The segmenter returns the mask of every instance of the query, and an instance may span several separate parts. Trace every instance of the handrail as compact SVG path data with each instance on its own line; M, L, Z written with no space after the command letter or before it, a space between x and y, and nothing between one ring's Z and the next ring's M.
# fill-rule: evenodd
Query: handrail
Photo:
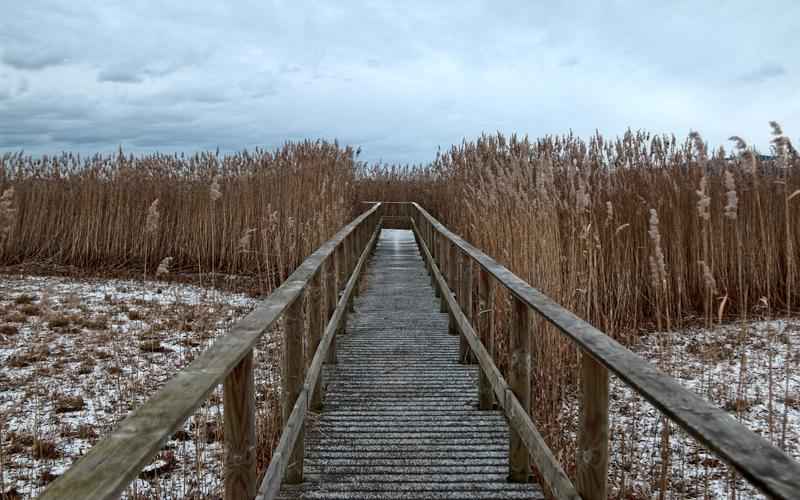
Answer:
M226 472L226 498L237 498L255 493L254 421L252 371L252 350L260 338L285 311L297 308L298 300L326 262L331 263L333 254L337 254L337 273L350 266L353 256L346 254L352 249L365 246L370 233L363 231L368 225L377 226L380 204L376 204L343 228L302 263L284 283L189 365L181 370L146 402L122 421L113 432L99 442L64 474L49 485L40 498L47 499L80 498L109 499L118 497L159 450L168 437L204 402L209 393L225 379L226 397L225 409L227 454L233 459L232 480L238 480L240 474L245 477L244 484L228 488L229 479ZM248 389L249 394L228 395L229 388ZM229 441L228 425L235 425L233 434L236 441ZM240 404L245 410L243 415L235 411ZM238 403L229 409L228 400Z
M490 353L486 349L453 294L435 262L413 218L411 222L414 231L418 236L419 245L433 275L448 306L448 310L452 312L459 330L464 336L477 359L482 370L489 380L498 403L503 409L511 424L520 434L545 482L548 489L555 498L570 500L580 500L581 498L540 434L528 413L524 409L495 364Z
M507 289L518 300L541 315L581 348L590 358L583 361L595 360L603 371L609 370L683 429L729 464L751 484L770 497L785 499L800 499L800 464L776 447L737 421L728 414L682 386L675 380L601 331L579 318L533 287L496 261L448 229L416 203L410 203L417 210L412 215L421 237L429 245L432 238L443 238L469 257ZM596 448L579 450L579 454L597 452ZM583 373L582 384L595 382ZM606 388L605 413L607 421L607 392ZM588 371L594 376L603 376L595 371ZM467 334L471 347L474 340ZM600 444L607 450L607 442Z
M370 239L361 255L322 337L308 369L302 389L292 410L291 415L286 422L280 438L256 497L257 500L271 500L275 498L279 491L283 477L289 462L290 454L294 447L305 420L310 397L315 391L322 370L322 366L328 355L329 349L346 313L351 296L355 289L362 270L377 240L380 229L378 226L372 234Z

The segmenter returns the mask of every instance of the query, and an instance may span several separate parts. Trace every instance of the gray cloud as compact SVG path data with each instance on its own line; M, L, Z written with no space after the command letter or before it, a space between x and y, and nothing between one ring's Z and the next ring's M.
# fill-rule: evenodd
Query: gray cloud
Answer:
M784 76L788 73L783 65L775 63L765 63L756 69L745 74L739 78L740 81L748 83L759 83L768 80Z
M45 153L64 149L113 151L118 145L138 151L271 147L288 140L319 136L362 147L364 160L430 161L438 149L488 131L516 132L536 136L569 131L588 136L596 129L612 137L630 127L682 135L695 128L716 145L734 133L765 148L769 138L768 120L778 120L789 134L800 132L800 97L796 55L800 46L793 20L800 17L800 3L782 0L779 8L765 9L741 0L725 7L689 2L652 3L623 0L614 4L587 1L534 7L528 2L513 0L502 10L487 0L452 3L411 0L401 5L356 0L307 6L276 0L158 2L28 0L9 4L0 23L0 148Z
M119 68L114 69L108 69L100 71L97 78L99 82L126 83L139 83L144 80L141 76L127 70Z
M19 70L40 70L50 66L54 66L64 64L68 59L56 50L38 52L29 50L7 49L3 52L2 61L6 65Z

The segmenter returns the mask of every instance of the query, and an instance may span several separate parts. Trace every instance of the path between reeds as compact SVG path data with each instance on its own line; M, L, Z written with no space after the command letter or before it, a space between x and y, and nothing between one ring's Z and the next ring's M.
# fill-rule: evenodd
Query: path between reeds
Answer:
M507 483L509 430L500 411L482 411L478 409L477 366L458 364L458 337L448 334L448 315L439 312L438 302L411 232L384 230L366 271L363 292L355 302L355 313L350 316L345 333L337 339L338 365L326 367L324 408L318 419L310 421L306 440L305 482L301 485L284 485L280 499L353 499L542 499L539 485Z

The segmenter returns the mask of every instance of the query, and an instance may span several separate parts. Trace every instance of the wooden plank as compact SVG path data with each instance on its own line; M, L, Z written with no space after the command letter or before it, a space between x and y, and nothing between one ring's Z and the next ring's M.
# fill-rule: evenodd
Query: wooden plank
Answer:
M497 439L507 434L507 424L498 412L482 412L471 405L464 405L465 399L475 399L466 392L475 387L472 371L461 369L454 358L443 358L457 347L457 340L449 336L443 317L428 308L432 295L426 276L422 272L418 248L409 236L383 234L362 277L370 281L354 319L358 326L340 346L340 354L350 362L332 373L331 382L335 388L326 401L333 410L322 414L314 427L307 427L307 481L301 486L282 486L280 500L323 499L357 499L362 500L395 499L433 499L484 500L488 498L510 498L530 500L544 500L539 485L507 483L504 473L496 473L506 454L505 445ZM380 405L387 400L408 409L409 413L387 412L369 403L357 405L357 411L341 413L340 408L352 405L353 397ZM432 396L445 408L446 415L415 400ZM434 375L441 385L433 386L427 375ZM437 367L429 366L430 356L438 357ZM403 365L401 370L390 369L397 364ZM420 435L432 437L427 443ZM386 300L388 294L398 300Z
M479 267L478 288L479 301L477 322L472 323L476 324L480 340L485 347L490 357L494 359L494 290L488 273L483 269ZM494 400L491 383L483 369L479 376L479 404L481 409L490 411L493 407Z
M531 344L530 319L529 314L530 310L526 304L518 299L512 297L512 309L511 328L509 340L509 385L524 412L530 414L531 372L531 359L530 354ZM512 427L510 435L509 460L509 480L516 482L526 482L530 480L530 464L529 455L517 430Z
M460 303L462 310L470 323L473 323L472 291L473 287L472 264L472 259L467 255L459 252L461 261ZM462 363L474 363L474 358L471 354L469 346L462 332L460 336L459 349L459 357Z
M436 298L440 298L441 293L438 284L435 279L433 275L431 267L433 262L439 262L439 246L436 238L436 234L432 232L431 236L431 240L429 244L429 248L433 251L432 260L429 264L429 270L431 270L431 283L434 289L435 295Z
M305 332L304 301L300 298L294 302L284 314L283 367L281 380L282 384L282 415L284 426L288 421L298 396L303 387L305 375L305 367L303 347ZM303 437L303 429L301 428L293 450L289 456L289 465L286 471L285 482L292 484L301 483L303 479L304 446Z
M323 294L321 287L321 276L325 268L321 268L315 275L308 289L308 308L309 320L308 343L308 351L306 357L306 365L310 366L312 356L317 351L326 321L323 318L324 313ZM311 395L310 400L310 409L315 412L321 411L322 405L322 394L320 389L322 384L319 384L316 389Z
M457 247L446 240L447 248L447 270L448 294L453 295L459 293L459 285L461 266L461 260L459 257ZM459 331L452 312L448 310L449 318L449 333L453 335L459 335ZM461 299L457 295L455 299Z
M319 345L313 357L300 392L283 428L280 439L258 491L256 499L261 500L273 500L277 495L283 481L284 473L292 464L290 450L294 450L302 439L309 394L315 391L320 381L324 360L329 357L328 351L334 344L335 338L346 313L348 301L354 289L357 280L377 239L380 229L376 227L370 243L364 250L327 324Z
M252 349L224 380L224 439L225 443L224 478L226 500L235 500L254 497L257 485L256 469L255 396L254 385L253 354Z
M607 496L609 424L608 420L609 398L609 381L608 370L589 355L582 352L580 374L581 400L580 424L578 436L576 488L585 500L605 500Z
M455 319L468 342L479 363L481 369L486 375L491 384L498 402L509 420L509 426L518 432L549 492L556 498L566 500L577 500L581 498L533 423L528 413L522 406L496 366L492 357L481 342L477 334L450 294L443 294L449 302L449 307L455 311ZM441 287L446 288L446 282L438 267L432 262L432 270ZM433 261L428 247L424 246L421 248L424 258Z
M319 267L343 238L380 209L380 205L375 205L342 229L304 261L283 284L186 367L180 371L146 402L117 425L114 431L101 440L61 476L50 484L40 497L44 499L75 498L116 499L152 459L164 443L205 400L209 394L252 349L260 338L298 297Z
M440 266L444 277L449 276L449 267L447 241L445 238L439 238L440 256L441 261ZM445 313L447 312L447 307L448 299L443 295L449 293L449 286L445 288L439 286L440 294L440 312Z
M330 256L325 263L325 292L326 298L325 303L326 313L325 317L326 323L331 318L335 311L337 302L336 279L337 279L334 258ZM328 356L326 362L330 364L336 364L337 360L335 338L334 338L328 351Z
M676 380L569 311L530 285L493 259L446 228L417 203L412 204L443 236L467 253L502 285L542 316L675 423L731 466L749 482L767 496L786 499L796 498L796 492L800 490L800 464L785 453L737 421L725 411L716 407L698 395L680 385Z

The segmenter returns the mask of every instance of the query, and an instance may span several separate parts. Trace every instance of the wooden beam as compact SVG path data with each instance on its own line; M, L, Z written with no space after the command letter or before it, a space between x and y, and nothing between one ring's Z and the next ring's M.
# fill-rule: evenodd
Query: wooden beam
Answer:
M336 269L334 259L335 258L331 257L326 260L324 269L325 283L325 291L326 299L325 301L326 313L325 317L326 321L332 317L336 308L337 296L336 284L337 280ZM337 364L336 347L335 337L332 341L331 346L328 352L327 363L332 364Z
M282 413L284 425L288 422L293 408L300 392L303 388L303 381L305 377L305 367L303 347L305 330L304 301L300 298L294 302L286 312L284 318L283 364L282 383ZM300 434L290 455L285 481L290 484L302 483L303 479L304 445L303 430L301 427Z
M304 261L289 277L286 281L252 311L232 326L228 333L220 337L191 363L181 370L148 400L116 426L114 430L96 444L61 476L50 484L39 498L46 499L79 498L116 499L139 474L143 467L148 464L166 441L205 400L210 392L248 355L264 333L269 330L286 309L299 297L313 275L345 236L377 212L381 205L375 205L342 229Z
M607 499L608 459L608 441L609 435L608 420L609 398L609 381L608 370L589 355L582 353L581 358L580 378L581 400L580 425L578 435L577 462L577 477L576 488L585 500L603 500Z
M257 484L256 467L255 400L253 362L253 354L252 349L228 375L224 382L224 433L225 449L224 472L225 500L251 499L255 496Z
M308 302L309 326L306 361L307 366L310 366L311 360L313 356L317 351L327 318L322 319L325 314L323 300L323 291L321 285L323 269L320 269L315 275L308 289ZM317 412L321 411L322 405L322 397L321 388L322 384L318 384L316 390L311 394L310 401L310 407L312 411Z
M461 260L460 297L460 304L468 321L473 324L473 316L472 291L473 287L472 264L472 260L468 255L458 252ZM464 363L474 363L474 358L471 354L469 346L462 331L460 336L459 349L459 358Z
M446 293L451 308L455 311L455 318L477 359L481 369L491 384L495 395L509 422L509 427L516 430L528 450L547 489L555 498L563 500L580 500L581 498L533 423L528 413L522 406L496 366L492 357L481 342L475 331L461 311L452 295ZM441 287L446 288L446 282L438 267L433 263L433 272ZM422 247L423 258L433 261L428 247Z
M447 265L448 263L447 270L448 270L447 279L449 289L448 293L452 295L459 294L459 285L461 265L461 260L459 257L457 247L447 242ZM453 312L448 310L449 317L448 332L452 335L458 335L459 331L455 322ZM455 296L457 300L461 297ZM460 358L458 362L462 362Z
M306 374L305 382L283 430L279 441L261 484L258 489L257 500L272 500L276 498L281 486L284 473L290 465L290 451L297 446L298 440L302 440L304 421L307 412L308 394L313 393L320 381L323 362L328 356L328 350L333 344L341 323L346 315L347 303L355 287L355 282L366 264L368 256L374 248L379 232L379 228L375 228L370 244L366 247L359 260L352 275L345 287L341 297L335 307Z
M509 340L509 385L524 411L530 414L531 372L530 353L531 339L529 310L528 305L516 298L512 298L512 309L511 328ZM509 462L509 480L516 482L529 482L531 474L529 454L517 430L512 428L510 433Z
M447 246L447 241L444 237L439 239L440 251L441 267L443 275L447 278L449 275L449 259L448 261L449 254ZM444 313L448 313L447 307L448 301L445 296L448 292L449 288L449 283L448 286L443 288L439 285L440 293L440 312Z
M478 289L479 301L477 322L473 321L476 325L480 340L485 347L491 358L494 359L494 289L490 280L489 274L483 269L479 267ZM481 369L479 379L479 405L482 410L491 410L493 407L494 399L491 384L485 372Z

